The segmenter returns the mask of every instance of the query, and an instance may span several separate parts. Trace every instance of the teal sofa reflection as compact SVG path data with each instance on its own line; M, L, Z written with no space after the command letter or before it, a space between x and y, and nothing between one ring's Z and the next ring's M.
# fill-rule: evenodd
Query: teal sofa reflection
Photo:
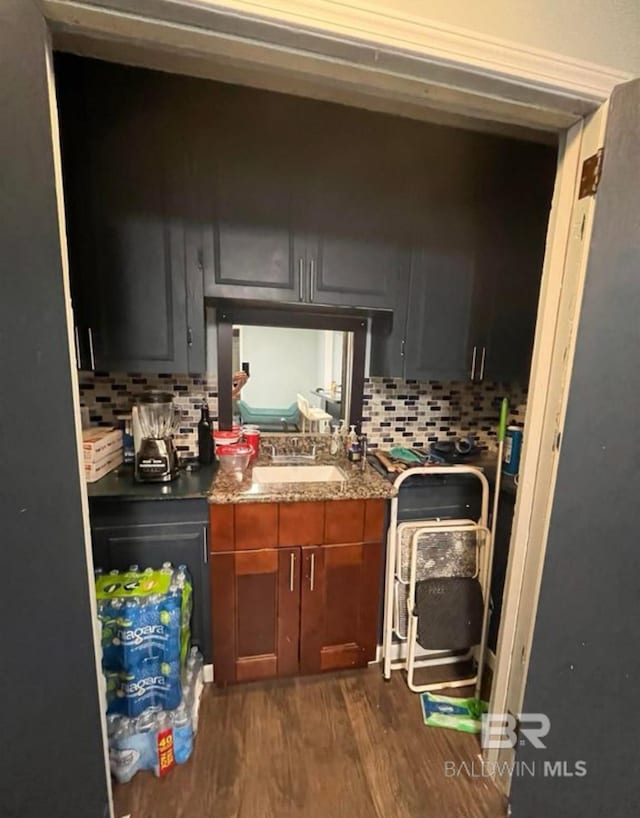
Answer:
M299 411L296 403L292 403L288 408L257 408L249 406L243 399L236 402L237 412L240 416L243 425L255 425L262 429L288 430L292 428L296 430L299 429Z

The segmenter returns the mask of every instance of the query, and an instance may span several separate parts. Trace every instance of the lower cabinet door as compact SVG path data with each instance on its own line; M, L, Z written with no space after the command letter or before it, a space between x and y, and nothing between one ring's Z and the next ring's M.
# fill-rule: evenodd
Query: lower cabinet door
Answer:
M216 554L211 557L211 582L214 679L218 685L298 673L300 576L300 548L281 548L255 551Z
M300 651L300 670L304 673L314 673L352 667L361 667L375 659L378 631L382 545L378 542L302 548Z

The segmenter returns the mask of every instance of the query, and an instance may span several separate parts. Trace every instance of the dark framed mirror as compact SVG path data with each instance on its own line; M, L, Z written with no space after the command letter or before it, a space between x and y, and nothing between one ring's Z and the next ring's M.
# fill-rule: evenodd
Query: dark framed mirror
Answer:
M303 432L328 431L330 424L342 420L360 427L362 416L367 327L367 317L326 311L307 311L285 308L216 303L215 308L217 354L219 427L229 430L235 422L257 425L263 431Z

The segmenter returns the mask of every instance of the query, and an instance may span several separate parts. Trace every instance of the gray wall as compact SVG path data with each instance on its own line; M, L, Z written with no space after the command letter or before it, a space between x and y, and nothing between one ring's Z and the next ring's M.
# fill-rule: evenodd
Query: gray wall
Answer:
M104 761L87 576L69 358L45 68L46 30L32 0L2 0L0 7L0 379L0 505L2 557L0 689L2 758L0 777L0 815L5 818L103 818L108 812L108 782Z
M637 814L640 807L640 777L638 773L640 656L638 632L640 621L640 447L638 432L640 399L640 84L639 80L615 90L610 111L602 181L597 195L596 214L549 535L524 711L546 713L552 721L546 752L522 745L517 759L537 766L536 777L516 777L511 790L514 818L564 817L619 818ZM545 760L566 761L570 772L578 759L587 762L587 776L579 778L544 777L540 770Z

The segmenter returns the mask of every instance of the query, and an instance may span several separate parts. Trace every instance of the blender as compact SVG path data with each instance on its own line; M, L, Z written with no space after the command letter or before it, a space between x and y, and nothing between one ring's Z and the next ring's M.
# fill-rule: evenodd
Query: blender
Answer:
M168 482L178 477L178 461L172 438L176 418L172 394L163 392L149 392L138 398L136 403L137 415L141 436L139 444L136 449L135 462L135 480L142 482Z

